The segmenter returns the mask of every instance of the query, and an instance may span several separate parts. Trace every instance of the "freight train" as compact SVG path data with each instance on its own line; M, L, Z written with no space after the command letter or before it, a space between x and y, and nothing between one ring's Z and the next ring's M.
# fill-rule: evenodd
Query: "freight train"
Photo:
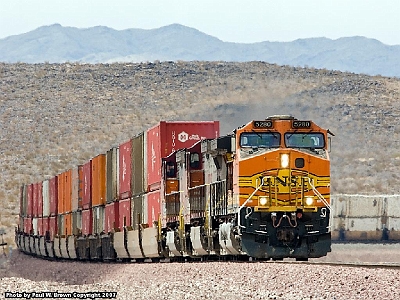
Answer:
M85 163L41 182L21 186L21 204L19 225L16 229L16 243L20 251L42 257L84 260L122 261L135 261L167 259L251 258L280 260L287 257L302 260L325 256L331 249L330 214L330 160L329 156L331 133L308 120L299 120L287 114L249 122L226 135L220 136L219 121L184 122L164 121Z

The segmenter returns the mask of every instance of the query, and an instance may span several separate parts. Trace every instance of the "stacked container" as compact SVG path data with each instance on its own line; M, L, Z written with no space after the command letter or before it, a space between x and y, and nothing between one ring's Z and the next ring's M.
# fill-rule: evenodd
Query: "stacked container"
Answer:
M131 209L131 224L134 229L138 229L139 225L142 224L147 223L147 214L143 207L145 204L144 195L147 191L147 158L148 160L147 151L147 136L145 132L139 134L132 139L132 161L131 159L132 176L131 180L132 194L130 209Z
M147 221L150 227L154 226L158 220L158 216L160 212L162 199L163 196L160 191L162 178L161 169L162 159L179 149L189 148L202 139L211 139L219 137L219 121L188 122L184 121L180 122L167 122L163 121L148 130L146 134L147 138L147 190L149 193L147 196Z
M106 200L106 154L100 154L92 159L92 211L93 225L92 223L93 234L99 234L103 232L104 228L104 212Z
M104 216L105 219L104 224L104 231L107 233L112 232L116 227L116 219L118 219L118 209L119 189L119 148L112 148L106 152L106 178L107 176L106 185L106 202Z
M69 170L62 173L57 176L58 190L58 216L57 220L58 230L58 235L65 236L72 235L72 214L71 216L72 210L72 170Z
M56 176L49 179L49 210L50 214L49 215L49 233L50 241L53 241L55 236L58 232L57 220L58 208L58 180L57 176Z
M118 201L114 205L115 219L114 221L115 227L118 231L122 231L125 226L131 226L131 208L132 186L132 144L132 138L130 140L124 143L119 146L119 194ZM113 209L109 208L110 212Z
M81 184L82 192L81 191L82 199L82 215L81 213L82 221L82 235L86 236L92 234L92 212L91 208L92 204L92 188L91 184L92 180L92 161L90 160L82 166L82 170L79 174Z

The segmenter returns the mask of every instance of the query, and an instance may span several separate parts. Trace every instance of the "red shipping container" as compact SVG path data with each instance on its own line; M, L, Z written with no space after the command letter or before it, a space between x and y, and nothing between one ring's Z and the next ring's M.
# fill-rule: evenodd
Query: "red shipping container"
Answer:
M86 209L82 210L82 235L88 235L92 234L92 209L90 208L88 209Z
M147 211L148 221L149 227L155 227L155 226L154 222L158 221L161 209L160 210L161 202L160 197L161 193L160 190L156 190L158 191L149 192L147 195Z
M25 216L26 214L26 207L24 202L24 197L26 197L24 190L25 192L26 190L26 188L23 184L20 188L20 211L19 216Z
M161 159L168 156L173 152L177 150L190 147L200 140L209 138L210 139L219 137L219 121L201 121L197 122L193 121L189 122L183 121L166 122L164 121L151 128L147 132L147 178L148 190L152 191L160 188L161 182Z
M23 232L27 234L30 234L33 229L32 222L32 218L30 217L25 217L24 220L24 228Z
M43 216L43 186L42 182L38 182L40 183L37 183L37 187L38 201L38 216L41 217Z
M57 215L58 209L58 184L57 177L54 177L49 180L49 187L50 207L50 216L54 216Z
M49 231L49 219L48 217L44 217L39 219L39 235L41 236L45 236L47 231Z
M49 230L50 240L53 241L58 231L57 221L57 217L55 216L51 216L53 217L49 217Z
M38 217L38 185L39 184L35 183L33 185L33 214L32 212L33 217Z
M125 199L131 197L131 157L132 145L130 140L119 146L119 199Z
M79 184L78 189L78 209L82 209L83 190L83 165L79 165L78 168L78 180Z
M87 209L91 207L91 200L92 195L91 191L92 187L92 161L88 161L90 162L85 163L82 168L82 179L81 177L83 190L82 195L82 207L83 209Z
M32 217L33 213L33 184L29 184L27 188L27 215L28 217Z
M42 235L43 227L43 219L44 218L40 217L38 218L37 219L37 235Z
M131 199L129 198L128 199L120 200L118 203L119 207L118 209L119 211L119 215L118 228L122 229L125 226L131 226Z
M112 232L111 231L115 228L119 228L119 223L118 225L119 219L119 206L118 202L114 202L107 204L105 207L105 220L104 229L106 233Z

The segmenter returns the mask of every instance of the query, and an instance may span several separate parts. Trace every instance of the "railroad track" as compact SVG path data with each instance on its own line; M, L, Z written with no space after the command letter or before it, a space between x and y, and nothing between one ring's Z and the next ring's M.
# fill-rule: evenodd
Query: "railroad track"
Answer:
M270 263L291 264L297 264L318 265L338 266L353 267L374 268L381 268L400 269L400 263L396 262L342 262L338 261L336 262L314 261L265 261L263 262Z

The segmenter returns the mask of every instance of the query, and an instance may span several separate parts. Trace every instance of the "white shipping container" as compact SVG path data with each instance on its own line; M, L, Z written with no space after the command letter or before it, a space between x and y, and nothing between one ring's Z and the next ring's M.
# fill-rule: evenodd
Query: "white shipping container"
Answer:
M33 218L32 221L32 223L34 235L39 235L38 228L38 218Z
M93 229L93 234L99 234L104 231L105 213L105 206L97 206L92 208L92 212L93 226L92 231Z
M43 204L43 216L46 217L50 216L50 201L49 184L49 180L44 180L42 186Z

